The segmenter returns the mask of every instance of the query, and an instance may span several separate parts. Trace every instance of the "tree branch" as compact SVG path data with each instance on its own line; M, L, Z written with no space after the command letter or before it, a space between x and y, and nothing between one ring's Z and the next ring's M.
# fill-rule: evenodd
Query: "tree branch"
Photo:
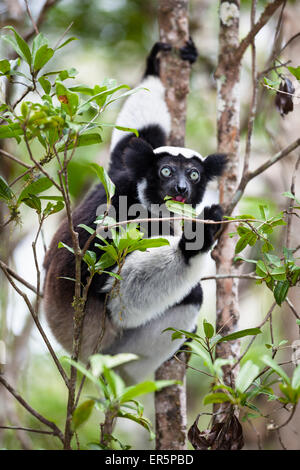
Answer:
M248 47L253 41L255 37L270 19L276 11L282 4L286 2L286 0L275 0L272 2L267 4L265 8L258 21L254 25L244 39L240 43L235 55L235 59L239 64L245 52Z
M62 443L64 442L64 438L62 433L59 428L58 428L54 422L50 421L40 414L27 403L12 386L8 383L4 377L0 374L0 382L16 399L25 409L37 419L48 427L53 430L53 434L58 437L61 441Z

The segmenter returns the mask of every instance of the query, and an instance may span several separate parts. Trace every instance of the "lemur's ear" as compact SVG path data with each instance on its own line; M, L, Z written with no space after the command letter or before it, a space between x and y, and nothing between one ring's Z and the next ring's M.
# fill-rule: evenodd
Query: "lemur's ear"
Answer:
M123 156L125 164L131 175L138 180L144 177L149 169L153 164L155 157L152 147L147 142L140 138L132 138L128 146L125 150Z
M207 179L210 180L214 178L214 177L221 176L226 166L228 159L226 154L211 154L204 159L203 163Z

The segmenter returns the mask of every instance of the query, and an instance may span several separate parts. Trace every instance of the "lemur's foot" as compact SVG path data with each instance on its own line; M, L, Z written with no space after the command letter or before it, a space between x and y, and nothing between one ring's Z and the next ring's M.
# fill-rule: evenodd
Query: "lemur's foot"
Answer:
M180 47L180 53L181 59L189 62L192 64L196 61L198 56L198 52L196 47L194 43L192 38L190 37L189 39L181 49Z
M170 51L171 49L171 45L161 42L156 42L153 46L151 50L147 59L146 67L146 71L145 72L144 77L151 76L159 76L160 61L158 56L157 56L159 52L164 51Z

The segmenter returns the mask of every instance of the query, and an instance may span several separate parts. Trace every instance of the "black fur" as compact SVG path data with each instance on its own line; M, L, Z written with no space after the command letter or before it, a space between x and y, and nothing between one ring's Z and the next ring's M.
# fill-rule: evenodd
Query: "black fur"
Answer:
M196 222L185 221L183 234L179 244L181 250L186 262L188 263L191 257L195 256L199 251L204 252L208 251L211 247L214 241L214 237L217 232L221 226L220 224L204 224L204 233L203 244L200 250L198 249L193 250L192 248L187 249L187 245L195 242L196 234L193 238L185 236L185 230L187 233L196 232ZM204 208L204 220L221 221L223 217L223 210L221 206L217 204Z
M194 43L192 38L190 37L188 41L186 43L181 49L180 47L180 53L181 59L190 62L191 65L192 64L197 60L198 56L198 52L196 47Z

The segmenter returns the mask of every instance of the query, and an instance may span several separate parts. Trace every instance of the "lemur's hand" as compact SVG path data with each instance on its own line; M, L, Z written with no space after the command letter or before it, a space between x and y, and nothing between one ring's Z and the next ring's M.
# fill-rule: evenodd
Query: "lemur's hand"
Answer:
M216 233L220 230L222 224L205 224L204 229L204 246L207 246L202 250L204 251L208 250L212 245L214 241L214 237ZM223 219L224 212L222 208L219 204L215 204L211 206L204 208L204 219L207 220L218 221L222 221Z
M181 49L180 47L180 55L182 60L185 60L191 63L192 64L196 61L198 56L198 52L196 47L194 43L192 38L190 37L189 39Z
M184 220L184 228L181 239L179 243L179 246L187 262L192 257L196 255L200 252L205 252L210 249L214 242L214 237L220 228L222 224L202 224L192 221ZM204 208L204 220L221 221L223 218L223 208L219 205L215 204Z

